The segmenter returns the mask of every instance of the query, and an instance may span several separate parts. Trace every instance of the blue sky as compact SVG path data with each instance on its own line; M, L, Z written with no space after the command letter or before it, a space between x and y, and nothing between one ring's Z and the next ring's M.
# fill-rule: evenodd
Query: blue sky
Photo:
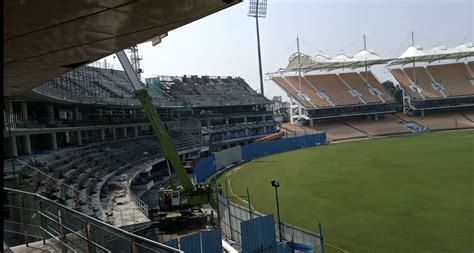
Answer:
M314 56L320 49L325 55L333 56L342 52L354 54L363 48L362 34L367 34L368 47L374 50L382 57L398 57L411 43L410 32L415 31L415 43L425 48L438 45L455 46L467 42L473 42L474 7L473 0L404 0L400 1L386 0L332 0L298 1L268 0L268 12L266 18L260 20L263 69L264 73L272 72L286 65L289 56L296 51L296 34L301 38L301 51ZM145 77L157 75L200 75L241 76L255 89L259 89L258 64L255 28L255 20L247 16L249 2L245 1L239 4L178 29L171 31L161 44L152 47L150 42L139 46L140 53L143 57L142 65ZM267 79L265 83L265 95L270 98L275 95L284 95L283 91ZM382 81L392 78L382 66L373 69Z

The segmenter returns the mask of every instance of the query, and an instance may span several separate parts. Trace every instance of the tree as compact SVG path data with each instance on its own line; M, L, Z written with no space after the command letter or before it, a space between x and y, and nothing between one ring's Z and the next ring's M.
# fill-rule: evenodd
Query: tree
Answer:
M403 102L403 92L401 88L399 86L395 86L394 83L388 80L382 83L382 84L390 93L395 99L398 103L402 104Z

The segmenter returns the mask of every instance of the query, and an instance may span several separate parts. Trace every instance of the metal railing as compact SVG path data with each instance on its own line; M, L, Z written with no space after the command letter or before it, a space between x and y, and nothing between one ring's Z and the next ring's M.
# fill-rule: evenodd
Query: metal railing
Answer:
M155 241L136 235L93 218L76 211L38 194L23 191L4 187L4 196L5 194L8 202L4 205L8 212L4 208L4 241L11 246L13 245L26 244L42 239L43 243L61 252L129 252L133 253L144 252L183 252L177 249Z

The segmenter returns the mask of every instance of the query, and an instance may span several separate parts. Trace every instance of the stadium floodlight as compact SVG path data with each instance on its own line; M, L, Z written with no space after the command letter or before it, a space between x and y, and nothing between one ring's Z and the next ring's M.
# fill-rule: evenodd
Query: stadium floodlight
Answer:
M258 19L260 18L264 18L266 17L267 9L267 0L250 0L249 10L248 15L250 17L254 17L256 21L257 43L258 52L259 68L260 82L260 86L261 94L264 95L263 78L262 66L261 53L260 45L259 26Z
M264 18L266 17L267 7L267 0L250 0L249 11L248 16L251 17L257 17Z
M271 183L272 187L276 188L275 189L276 200L277 208L277 214L278 220L279 234L280 242L284 241L283 240L282 233L282 229L280 215L279 201L278 192L278 188L280 187L280 183L276 180L272 180Z

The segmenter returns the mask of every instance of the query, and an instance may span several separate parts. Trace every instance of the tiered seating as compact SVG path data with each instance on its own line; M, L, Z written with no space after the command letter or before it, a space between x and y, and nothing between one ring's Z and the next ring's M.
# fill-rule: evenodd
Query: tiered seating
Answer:
M423 95L428 99L433 98L439 98L443 97L440 92L440 91L434 89L431 84L433 83L432 79L429 76L424 67L415 67L415 75L413 72L413 68L405 68L405 71L411 80L415 80L416 77L416 83L422 90Z
M385 88L377 79L370 70L367 74L368 78L368 82L381 93L381 97L387 102L393 102L394 100L394 99ZM365 78L365 72L361 72L360 74Z
M451 112L448 111L444 112L425 112L425 117L417 116L411 116L404 114L399 114L398 116L403 119L407 121L414 121L426 127L430 130L458 129L466 128L470 128L474 127L474 123L469 120L460 113L458 112Z
M326 132L327 139L330 141L333 141L349 139L362 138L367 137L367 134L366 134L351 127L339 121L328 121L326 122L319 122L315 124L314 129L318 131L321 131Z
M281 126L281 128L285 129L287 132L301 134L307 134L314 133L314 129L308 128L309 127L300 126L295 124L287 123L283 123Z
M467 63L470 68L471 72L474 72L474 61L469 62Z
M367 84L364 81L357 73L351 72L353 73L339 73L340 77L354 89L360 92L365 102L370 103L378 103L383 102L377 97L379 96L374 95L369 92Z
M105 197L100 194L107 185L107 181L114 176L130 173L134 168L146 162L163 156L157 138L152 135L117 141L105 144L93 145L70 150L57 155L55 160L47 164L50 173L57 181L52 180L46 177L40 178L40 185L36 191L40 193L56 199L71 208L75 208L89 215L93 215L98 218L104 220L106 216L103 209L101 201ZM173 143L178 150L184 150L197 145L197 142L191 138L184 134L175 134L173 137ZM73 188L80 192L79 197L79 207L76 206L76 192L70 189ZM63 183L69 185L69 189L63 185ZM54 192L50 190L55 188L59 189Z
M454 63L456 64L434 65L427 67L437 81L441 82L445 87L446 92L448 96L459 96L474 95L474 87L471 83L471 77L464 63Z
M474 109L464 109L466 110L462 110L461 112L469 121L474 122Z
M183 77L184 81L183 81L178 78L172 78L167 84L167 88L163 89L171 96L176 99L182 100L194 107L220 106L243 105L267 104L268 100L263 96L250 88L250 87L242 78L233 78L229 77L225 79L212 78L208 77L195 77L188 78Z
M301 89L304 94L309 98L312 104L319 107L325 107L330 106L330 105L327 100L323 99L319 96L318 96L315 88L310 86L312 85L311 84L303 78L301 78ZM297 90L299 90L299 77L295 76L287 76L289 77L285 77L288 82Z
M378 136L396 134L410 133L411 131L403 125L399 123L400 121L399 119L391 115L385 115L384 117L377 120L373 120L364 118L365 119L359 118L354 118L344 119L343 122L362 132L366 133L371 136Z
M350 89L340 80L336 74L326 74L322 75L311 75L305 76L308 81L315 87L319 90L326 93L330 98L331 102L337 105L354 105L363 103L356 97L353 97L349 92Z
M286 91L293 97L298 99L298 100L303 106L308 107L313 107L316 102L317 104L317 100L313 100L313 96L310 95L313 93L307 94L309 101L305 99L301 98L301 96L299 96L299 90L296 88L290 83L281 77L273 77L273 80L278 83L280 87L281 87ZM307 90L306 87L305 90ZM302 89L303 91L303 86Z
M390 71L397 81L402 85L404 89L408 94L411 97L415 99L420 99L422 98L419 94L418 92L414 91L410 88L411 82L405 75L401 69L390 69Z

